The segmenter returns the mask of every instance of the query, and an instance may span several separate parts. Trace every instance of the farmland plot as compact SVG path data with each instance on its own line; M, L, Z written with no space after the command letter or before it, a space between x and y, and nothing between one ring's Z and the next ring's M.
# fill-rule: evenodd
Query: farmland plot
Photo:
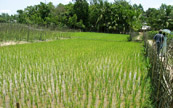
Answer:
M22 107L41 107L45 108L49 107L56 108L54 107L65 108L88 108L97 107L95 108L107 107L118 108L129 107L133 108L137 107L147 107L150 105L149 101L150 89L149 80L147 77L146 63L143 59L142 50L142 46L140 43L126 42L126 35L121 38L114 38L119 35L106 35L108 38L100 34L103 37L96 37L100 39L94 39L94 36L87 40L87 36L82 36L86 38L75 38L76 34L75 33L74 38L66 40L59 40L51 42L45 42L21 45L0 47L0 107L15 107L17 103ZM105 39L110 39L110 41L104 40ZM79 35L87 34L83 33Z

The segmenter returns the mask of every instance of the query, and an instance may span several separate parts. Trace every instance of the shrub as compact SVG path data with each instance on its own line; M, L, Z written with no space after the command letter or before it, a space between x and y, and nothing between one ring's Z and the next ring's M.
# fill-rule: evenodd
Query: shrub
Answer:
M157 31L150 31L146 34L148 35L148 39L153 39L153 37L159 32Z

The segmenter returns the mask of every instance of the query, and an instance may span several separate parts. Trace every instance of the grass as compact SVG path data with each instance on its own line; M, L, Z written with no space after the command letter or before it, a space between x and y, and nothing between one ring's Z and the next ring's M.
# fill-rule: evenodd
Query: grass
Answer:
M147 74L146 64L143 58L142 52L142 43L127 42L128 35L93 33L87 33L80 32L76 33L71 33L71 39L29 44L0 47L0 59L1 57L0 66L0 105L3 107L14 107L18 102L21 107L71 107L78 108L86 107L90 108L97 107L107 107L118 108L125 107L129 108L140 107L150 107L149 99L150 91L150 85L148 77L147 79Z
M21 24L17 24L13 23L15 24L5 23L0 23L0 42L17 41L35 41L40 40L38 41L52 40L56 40L62 38L69 38L70 34L66 32L54 31L48 29L42 28L38 28L31 26L29 26Z
M100 33L86 32L72 32L71 35L72 38L75 38L88 40L92 40L107 41L119 41L119 42L123 41L127 41L127 37L128 39L129 35L113 34L104 33Z

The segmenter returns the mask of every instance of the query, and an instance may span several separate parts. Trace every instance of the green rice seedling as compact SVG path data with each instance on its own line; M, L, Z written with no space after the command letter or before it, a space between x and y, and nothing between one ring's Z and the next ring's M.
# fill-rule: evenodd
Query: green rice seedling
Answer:
M25 88L24 93L24 102L26 106L27 104L28 99L27 96L27 92Z
M84 105L85 103L84 107L86 108L88 106L89 100L89 88L88 79L86 79L86 83L85 81L86 85L85 83L85 89L86 95L85 93L86 97L85 102Z
M142 85L141 90L140 103L140 108L144 107L143 106L143 99L145 87L144 88L145 84L145 80L143 80L141 85L141 87Z
M3 101L3 107L6 108L6 95L2 95Z
M33 108L34 100L34 98L32 94L30 92L30 106Z
M115 107L119 108L124 107L143 107L147 99L150 99L145 95L149 95L148 87L143 85L148 84L148 82L142 83L144 79L147 79L147 74L145 62L143 61L141 53L141 43L127 42L126 38L128 35L93 33L70 33L71 37L70 39L64 39L48 42L44 42L11 46L0 47L0 59L1 57L0 66L0 88L3 92L0 94L6 94L7 97L13 96L13 100L19 101L24 103L23 107L54 107L54 106L63 108L68 107L86 107L84 108L93 107ZM30 33L30 40L38 39L40 36L38 31L32 30ZM6 107L10 106L9 99L4 97L0 97L4 104L0 106L6 105ZM27 38L26 30L21 28L22 32L21 38L26 40ZM44 35L41 39L45 40L52 31L45 31ZM66 35L65 33L61 33L62 37ZM15 106L15 101L10 102ZM32 37L35 33L37 37ZM55 32L51 35L55 36ZM7 39L12 39L11 36Z
M99 105L99 108L103 108L104 106L105 97L106 96L102 95L101 101Z
M61 103L62 97L62 85L60 81L59 86L59 100Z
M14 95L10 94L10 107L13 108L14 106L13 96Z
M111 108L112 106L112 102L113 98L112 100L113 96L113 90L109 96L108 103L109 101L108 107Z
M94 107L95 106L96 98L96 93L95 89L92 93L92 96L91 107Z
M116 95L117 101L117 107L120 108L121 106L121 90L118 90ZM117 88L120 88L120 80L118 84L119 87Z
M125 96L125 108L129 108L130 107L129 103L130 104L128 97L128 93L126 93Z
M35 91L34 97L34 101L36 102L34 102L37 108L38 108L38 101L37 97L38 97Z
M132 98L132 102L134 107L136 107L136 99L135 101L136 97L137 93L138 93L139 87L137 84L136 87L133 93Z

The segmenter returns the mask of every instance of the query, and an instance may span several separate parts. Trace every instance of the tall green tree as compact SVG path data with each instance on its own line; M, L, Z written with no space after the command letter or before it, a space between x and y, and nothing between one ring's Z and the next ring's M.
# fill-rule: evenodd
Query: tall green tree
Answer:
M2 13L0 16L0 22L10 22L12 19L12 17L7 13Z
M126 33L132 31L137 31L141 29L142 23L146 23L151 26L152 30L156 30L164 28L173 29L173 7L172 5L168 5L162 4L159 9L151 8L150 8L145 12L141 4L137 5L137 4L132 5L128 2L125 0L115 0L115 1L111 3L105 0L90 0L90 3L87 2L87 0L74 0L74 2L66 5L60 4L56 6L54 6L51 2L47 4L42 2L41 1L39 5L29 6L23 10L18 10L18 16L17 20L19 23L43 25L57 27L68 27L74 29L81 29L87 31L107 32ZM0 17L2 21L3 21L2 17ZM15 18L9 17L13 19Z
M149 8L146 12L147 21L148 25L150 25L153 30L157 30L167 28L167 29L171 29L172 31L173 27L173 6L164 4L162 4L159 9L151 8Z
M17 21L20 23L26 23L25 14L23 10L17 10L18 16L18 17Z
M85 0L75 0L74 6L73 10L74 8L74 12L77 16L77 21L79 22L83 22L83 24L87 27L88 27L88 23L89 13L89 5L87 1Z

